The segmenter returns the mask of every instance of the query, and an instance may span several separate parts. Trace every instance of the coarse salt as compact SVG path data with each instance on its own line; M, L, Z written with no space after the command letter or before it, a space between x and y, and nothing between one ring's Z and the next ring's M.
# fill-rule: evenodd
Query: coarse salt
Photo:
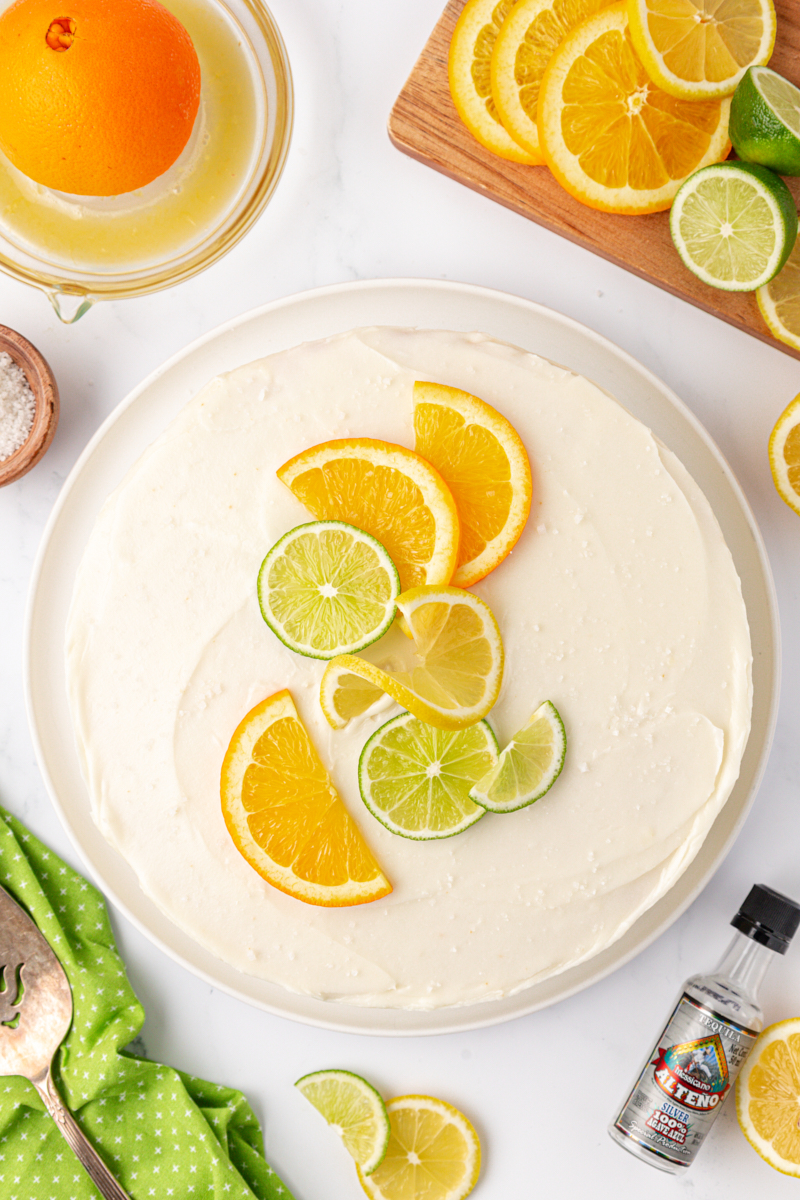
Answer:
M31 430L35 413L35 400L24 373L7 352L0 352L0 463L6 459L24 444Z

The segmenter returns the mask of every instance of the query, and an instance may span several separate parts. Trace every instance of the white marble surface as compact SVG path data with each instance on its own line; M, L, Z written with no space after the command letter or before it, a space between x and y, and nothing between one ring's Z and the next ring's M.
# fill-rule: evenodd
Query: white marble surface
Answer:
M732 465L761 524L775 574L783 626L784 684L775 746L760 794L736 845L700 898L655 944L615 975L555 1008L488 1030L429 1039L369 1039L306 1028L246 1007L184 972L116 914L111 915L133 982L149 1013L143 1036L150 1056L245 1089L263 1121L268 1154L299 1200L356 1200L362 1193L347 1157L291 1085L303 1072L339 1064L371 1078L386 1096L412 1091L440 1095L466 1110L481 1133L485 1158L475 1200L552 1195L621 1200L678 1193L704 1200L721 1196L779 1198L798 1186L764 1165L743 1140L729 1105L692 1170L676 1181L646 1168L613 1146L604 1130L684 976L713 962L728 938L727 922L754 880L800 896L798 793L800 782L800 521L776 496L767 464L767 436L779 412L800 389L800 364L404 157L392 148L384 131L389 110L440 11L441 0L407 0L399 6L359 0L277 0L272 7L287 42L296 86L296 129L284 178L269 209L243 243L207 273L171 291L143 299L99 306L74 327L60 325L41 294L0 276L0 322L18 329L38 345L56 371L62 394L62 420L49 455L29 476L0 492L0 800L76 867L81 867L50 805L36 765L24 711L21 660L24 607L32 564L47 515L74 461L103 418L152 368L196 336L254 305L320 284L350 279L408 276L469 281L523 295L568 314L616 342L665 380L703 421ZM800 1014L800 945L774 965L762 992L768 1022Z

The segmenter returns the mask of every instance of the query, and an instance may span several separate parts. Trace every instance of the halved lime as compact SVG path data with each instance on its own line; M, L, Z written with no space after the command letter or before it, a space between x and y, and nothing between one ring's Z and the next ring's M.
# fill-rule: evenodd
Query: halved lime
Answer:
M385 1103L377 1090L360 1076L342 1069L316 1071L300 1078L295 1085L341 1137L344 1145L364 1175L369 1175L379 1166L385 1155L390 1137L390 1122Z
M263 618L277 636L292 650L310 657L326 659L362 649L386 633L395 616L395 602L400 592L400 577L387 551L374 537L347 523L330 520L307 523L290 531L275 544L264 559L258 575L258 595Z
M513 812L538 800L548 791L562 770L566 752L566 734L560 715L553 704L547 700L537 708L526 725L515 735L501 753L497 765L474 785L469 794L473 801L491 812L500 813Z
M729 136L739 159L765 166L783 175L800 175L800 89L773 70L763 66L756 66L748 69L738 85L731 101Z
M391 832L410 839L427 840L449 837L465 830L484 815L484 809L469 800L470 787L497 764L498 746L491 728L484 719L464 730L448 731L431 726L406 712L388 721L365 744L359 763L359 782L362 798L369 811Z
M704 167L689 177L677 192L670 214L670 229L674 243L685 265L703 281L715 287L731 291L751 291L765 284L778 273L791 252L797 236L798 220L793 197L783 179L766 168L752 163L724 162Z

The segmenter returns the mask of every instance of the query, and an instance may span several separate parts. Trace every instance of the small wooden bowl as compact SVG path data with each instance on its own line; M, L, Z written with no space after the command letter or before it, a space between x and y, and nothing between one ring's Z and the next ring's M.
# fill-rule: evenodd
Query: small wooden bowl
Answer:
M59 418L59 393L54 376L46 360L30 342L17 332L0 324L0 352L7 352L25 374L35 400L35 410L33 422L27 440L5 460L0 461L0 487L11 483L30 471L43 456L53 439Z

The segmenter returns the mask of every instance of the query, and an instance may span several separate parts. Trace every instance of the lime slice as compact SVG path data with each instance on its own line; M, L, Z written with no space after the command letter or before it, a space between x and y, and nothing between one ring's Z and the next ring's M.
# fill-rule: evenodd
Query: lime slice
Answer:
M560 715L552 703L548 701L538 707L528 722L513 738L501 753L497 765L474 785L469 794L471 799L484 808L495 813L513 812L538 800L548 791L562 770L566 751L566 735Z
M776 72L766 67L756 66L747 71L738 85L731 102L729 137L740 159L765 166L783 175L800 175L800 90Z
M382 636L392 624L400 588L399 575L387 551L374 537L351 525L331 520L303 524L283 536L271 549L262 563L258 578L258 595L263 619L284 644L297 653L325 660L362 649Z
M390 1121L384 1101L374 1087L357 1075L346 1070L333 1069L314 1072L300 1078L295 1085L341 1137L345 1147L356 1162L361 1173L368 1176L380 1165L386 1153L390 1136Z
M446 731L432 726L406 712L388 721L365 744L359 763L359 783L362 797L368 809L390 832L415 840L428 840L449 837L461 832L485 815L484 809L469 799L470 787L496 765L498 758L497 741L491 728L484 719L464 730Z
M752 163L726 162L706 166L689 177L677 192L670 214L670 229L674 243L685 265L699 278L712 286L730 291L750 291L764 285L780 271L795 243L798 227L797 211L790 191L781 178L766 168Z
M800 237L794 248L780 272L768 283L757 290L756 299L761 313L768 327L775 337L800 351Z

